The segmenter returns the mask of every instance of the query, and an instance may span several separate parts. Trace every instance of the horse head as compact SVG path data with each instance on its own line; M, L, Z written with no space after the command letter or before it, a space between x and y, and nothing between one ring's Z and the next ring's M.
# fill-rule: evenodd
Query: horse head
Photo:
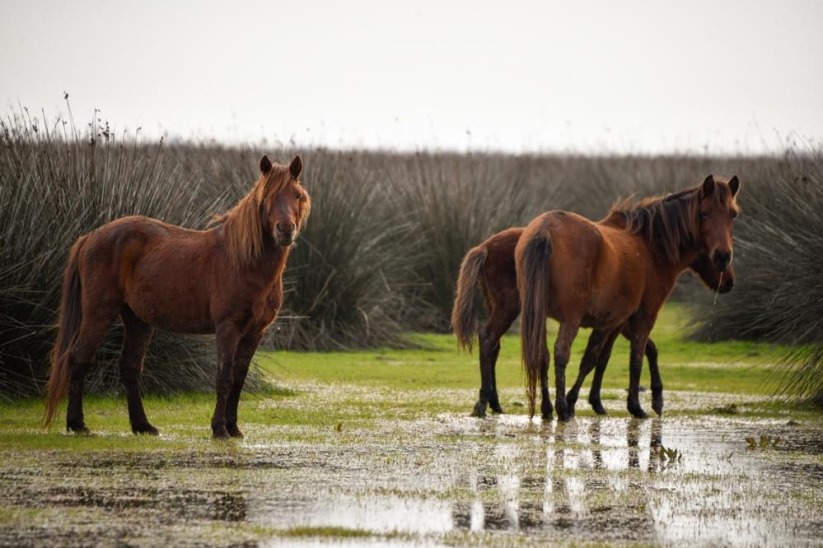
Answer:
M259 200L264 233L271 236L275 243L283 248L289 246L295 241L309 214L310 208L310 197L301 184L299 178L302 172L303 166L300 156L295 156L288 166L274 166L267 156L263 156L260 163L261 176L266 179L266 184L261 187L263 192Z
M729 180L709 175L699 187L697 194L697 210L699 218L699 243L701 250L710 260L713 267L717 272L724 273L729 270L733 256L733 222L739 211L735 198L740 188L740 183L736 175Z
M706 254L700 254L689 266L700 278L707 287L721 294L728 293L734 287L735 281L735 274L731 263L723 273L716 270L712 260Z

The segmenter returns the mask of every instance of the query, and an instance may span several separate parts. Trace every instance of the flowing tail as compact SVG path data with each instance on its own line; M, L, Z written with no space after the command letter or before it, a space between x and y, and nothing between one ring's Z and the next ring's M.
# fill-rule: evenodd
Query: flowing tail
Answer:
M521 303L521 333L522 361L527 377L527 391L530 418L534 416L537 381L543 364L548 365L549 356L546 341L546 327L548 310L549 266L552 255L552 244L550 236L545 229L531 235L524 245L522 255L518 259L518 285Z
M57 339L51 355L51 364L47 388L46 406L43 424L48 426L56 414L57 405L67 391L70 379L70 350L74 343L82 320L81 285L81 280L78 268L78 259L79 253L85 241L85 237L80 237L71 248L62 281L62 294L59 312Z
M458 346L465 350L472 351L474 337L477 331L475 299L475 292L488 252L483 245L472 248L466 255L461 265L457 283L456 294L452 313L451 324L458 341Z

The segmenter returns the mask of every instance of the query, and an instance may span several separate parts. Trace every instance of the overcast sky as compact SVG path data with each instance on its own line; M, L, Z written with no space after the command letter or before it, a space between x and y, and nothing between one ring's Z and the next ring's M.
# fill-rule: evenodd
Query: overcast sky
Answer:
M120 133L140 128L145 139L161 135L236 143L289 142L310 146L563 152L755 152L781 150L792 139L805 145L823 143L823 0L572 1L326 1L70 1L0 0L0 102L4 118L23 105L52 119L66 112L63 91L68 92L75 119L88 121L97 107Z

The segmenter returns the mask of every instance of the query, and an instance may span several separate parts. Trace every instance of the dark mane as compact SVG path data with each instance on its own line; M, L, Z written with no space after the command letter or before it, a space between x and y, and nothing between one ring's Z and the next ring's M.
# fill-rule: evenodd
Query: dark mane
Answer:
M615 203L610 209L607 219L614 219L615 215L621 218L627 232L645 236L649 241L657 244L660 250L669 261L676 262L680 261L680 250L696 242L699 225L699 210L698 187L691 187L673 194L645 198L638 201L624 200Z

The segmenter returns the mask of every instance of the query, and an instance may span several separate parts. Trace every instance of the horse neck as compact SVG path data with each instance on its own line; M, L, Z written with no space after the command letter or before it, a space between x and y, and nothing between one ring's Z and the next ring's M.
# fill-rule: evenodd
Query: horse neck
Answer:
M650 251L658 272L669 286L668 291L673 288L679 275L690 266L689 265L697 259L699 252L695 245L683 245L679 250L678 259L676 260L669 258L658 250L651 249ZM649 243L651 247L655 244Z
M263 249L263 253L249 266L250 270L259 273L265 279L274 281L280 278L284 270L291 250L291 246L284 247L277 245L273 242L267 242Z

